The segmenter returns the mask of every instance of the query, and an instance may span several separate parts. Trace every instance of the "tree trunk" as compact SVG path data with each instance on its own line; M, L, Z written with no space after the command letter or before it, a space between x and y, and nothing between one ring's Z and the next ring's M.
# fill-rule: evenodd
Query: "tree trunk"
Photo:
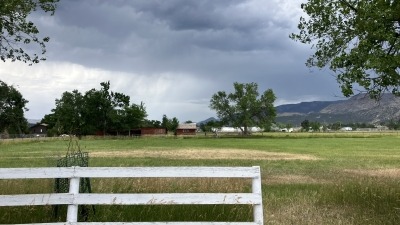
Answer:
M244 125L244 135L248 135L248 129L247 125Z

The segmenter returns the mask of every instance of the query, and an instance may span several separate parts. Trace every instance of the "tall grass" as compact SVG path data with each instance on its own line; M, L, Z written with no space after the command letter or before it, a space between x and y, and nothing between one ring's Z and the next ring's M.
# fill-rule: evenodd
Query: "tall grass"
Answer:
M81 148L91 155L89 166L248 166L257 165L261 166L263 182L262 186L265 224L399 224L400 218L400 136L396 133L346 133L315 134L304 133L298 134L276 133L266 133L249 137L232 136L217 138L201 135L194 137L170 137L123 139L88 138L80 141ZM234 206L211 206L207 207L189 206L146 207L142 206L102 206L96 208L96 214L90 218L95 221L119 220L123 221L220 220L243 221L251 219L251 209ZM128 180L121 179L111 180L94 179L92 188L98 191L106 191L155 192L165 190L177 192L188 191L210 191L222 192L226 189L249 191L249 185L243 186L235 180L214 181L202 180L154 180L150 179ZM57 159L65 154L69 140L41 140L0 142L0 167L25 167L54 166ZM51 207L38 207L26 208L4 207L0 209L0 223L21 223L25 221L45 222L51 220ZM52 181L40 182L30 180L25 183L7 180L0 182L0 194L14 193L30 193L53 190ZM225 152L241 150L244 156L260 153L260 157L218 157L216 153L223 150ZM160 153L174 151L178 155L189 149L193 154L202 153L204 158L179 158ZM313 160L279 158L280 154L289 154L303 156L310 156ZM274 153L274 159L263 156L261 153ZM139 152L150 152L154 154L136 154L134 158L130 154Z

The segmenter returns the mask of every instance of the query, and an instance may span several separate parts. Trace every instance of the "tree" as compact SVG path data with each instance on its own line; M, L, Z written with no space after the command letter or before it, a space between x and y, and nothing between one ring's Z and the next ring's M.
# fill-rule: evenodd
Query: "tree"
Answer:
M161 125L161 121L155 120L150 120L144 119L144 121L142 127L160 128L162 127Z
M129 130L129 137L130 135L130 131L132 128L136 128L141 127L144 123L147 116L147 114L143 102L142 101L140 105L134 104L129 105L131 106L126 106L124 109L124 114L125 112L124 118L124 122L125 128Z
M309 0L301 5L308 18L301 17L298 26L300 33L290 35L291 39L307 44L311 44L316 51L307 61L306 65L310 67L317 67L322 68L328 66L336 75L343 93L346 97L353 95L358 86L363 87L372 98L379 99L382 93L389 91L396 95L400 95L400 0L372 0L368 1L352 0Z
M49 41L49 37L45 37L41 39L37 36L39 31L32 21L27 20L28 15L33 11L42 10L48 12L52 15L54 14L56 7L56 3L60 0L2 0L0 3L0 59L5 62L8 58L12 61L22 61L31 65L45 59L42 55L40 58L38 54L29 52L24 46L32 43L39 47L43 56L46 52L46 48L45 43Z
M321 124L319 122L315 121L311 122L310 121L310 126L313 132L314 131L315 132L316 131L320 131Z
M210 101L210 108L216 111L222 123L231 125L240 128L245 135L249 134L248 129L251 126L259 126L265 128L269 127L276 117L276 113L274 105L273 105L276 98L272 90L268 88L259 98L258 87L257 83L248 83L244 84L235 82L234 85L235 92L227 94L225 91L220 91L213 95Z
M82 95L79 91L75 90L71 92L64 92L61 98L56 100L56 107L52 111L53 113L45 116L42 121L48 123L52 133L60 134L65 133L77 135L95 134L97 132L101 131L104 135L108 132L116 133L129 131L135 127L140 127L144 121L147 115L143 102L139 105L135 104L130 104L130 97L122 93L110 91L110 81L100 83L102 89L98 90L93 88Z
M11 87L4 82L0 80L0 132L6 131L9 133L15 133L22 134L27 128L27 121L24 115L24 111L27 110L26 105L29 102L25 99L24 99L21 93L11 85Z
M177 127L178 129L179 124L179 120L175 117L173 117L170 121L170 130L174 132L175 134Z
M164 114L162 119L161 126L162 127L166 128L169 131L175 132L177 128L179 125L179 120L175 117L174 117L171 119L169 118Z
M305 119L307 120L302 121L301 124L302 129L306 131L309 131L310 127L310 123L309 120Z
M84 123L83 113L84 101L83 95L77 90L70 92L64 92L61 98L55 100L56 104L56 108L52 110L54 113L56 121L51 121L52 117L47 117L50 121L48 122L52 123L56 122L55 126L59 134L67 133L68 134L74 134L80 136L82 134Z
M218 128L222 127L222 125L220 121L215 120L211 120L206 123L201 123L200 125L200 129L204 132L212 132L213 127L214 128Z
M129 106L130 97L118 92L114 92L110 91L110 81L100 83L101 87L101 90L92 89L86 92L85 97L85 119L88 124L88 129L93 132L93 130L102 131L103 135L105 135L108 128L114 128L114 130L121 129L122 115L121 113L117 112L125 107Z

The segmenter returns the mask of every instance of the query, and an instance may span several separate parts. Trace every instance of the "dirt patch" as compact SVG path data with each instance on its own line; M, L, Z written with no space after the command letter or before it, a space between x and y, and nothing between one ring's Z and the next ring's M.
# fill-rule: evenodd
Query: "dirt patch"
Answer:
M299 154L284 153L272 152L268 152L253 150L224 149L223 149L190 149L186 150L134 150L101 152L97 151L90 151L90 157L144 157L157 158L180 159L235 159L258 160L319 160L315 156Z
M368 170L354 169L350 169L344 170L345 172L360 175L370 176L381 177L400 178L400 168L395 168L391 169L382 169Z

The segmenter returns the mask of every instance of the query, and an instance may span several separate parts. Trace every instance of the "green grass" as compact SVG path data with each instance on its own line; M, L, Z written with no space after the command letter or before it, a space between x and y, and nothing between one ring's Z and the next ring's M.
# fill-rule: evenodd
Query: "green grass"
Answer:
M266 133L248 138L233 136L217 138L200 136L192 138L176 138L172 137L121 139L86 138L79 142L82 150L91 153L90 166L250 166L257 165L261 166L263 182L263 199L265 224L400 224L400 136L396 133L342 133L314 134L304 133L298 134ZM200 220L224 220L241 221L251 219L251 210L247 208L220 206L201 207L197 206L140 207L134 206L99 206L96 215L91 216L92 221L114 221L116 217L120 221ZM56 165L56 160L64 155L68 147L68 140L45 140L15 141L0 142L0 167L51 167ZM237 181L226 181L222 184L202 181L173 181L141 180L127 181L93 180L93 188L97 191L111 191L154 192L166 190L180 192L185 190L204 191L217 187L237 188ZM0 223L51 222L51 207L1 207L0 212ZM45 192L52 190L52 180L39 183L35 180L21 181L0 181L0 194ZM292 156L306 156L313 160L278 158L288 153ZM186 150L204 155L198 159L181 153ZM237 157L235 151L240 150L244 156L259 153L261 157ZM268 154L279 154L275 160L268 159ZM224 151L224 157L217 156L217 151ZM176 152L176 157L163 153ZM244 185L247 192L249 186Z

